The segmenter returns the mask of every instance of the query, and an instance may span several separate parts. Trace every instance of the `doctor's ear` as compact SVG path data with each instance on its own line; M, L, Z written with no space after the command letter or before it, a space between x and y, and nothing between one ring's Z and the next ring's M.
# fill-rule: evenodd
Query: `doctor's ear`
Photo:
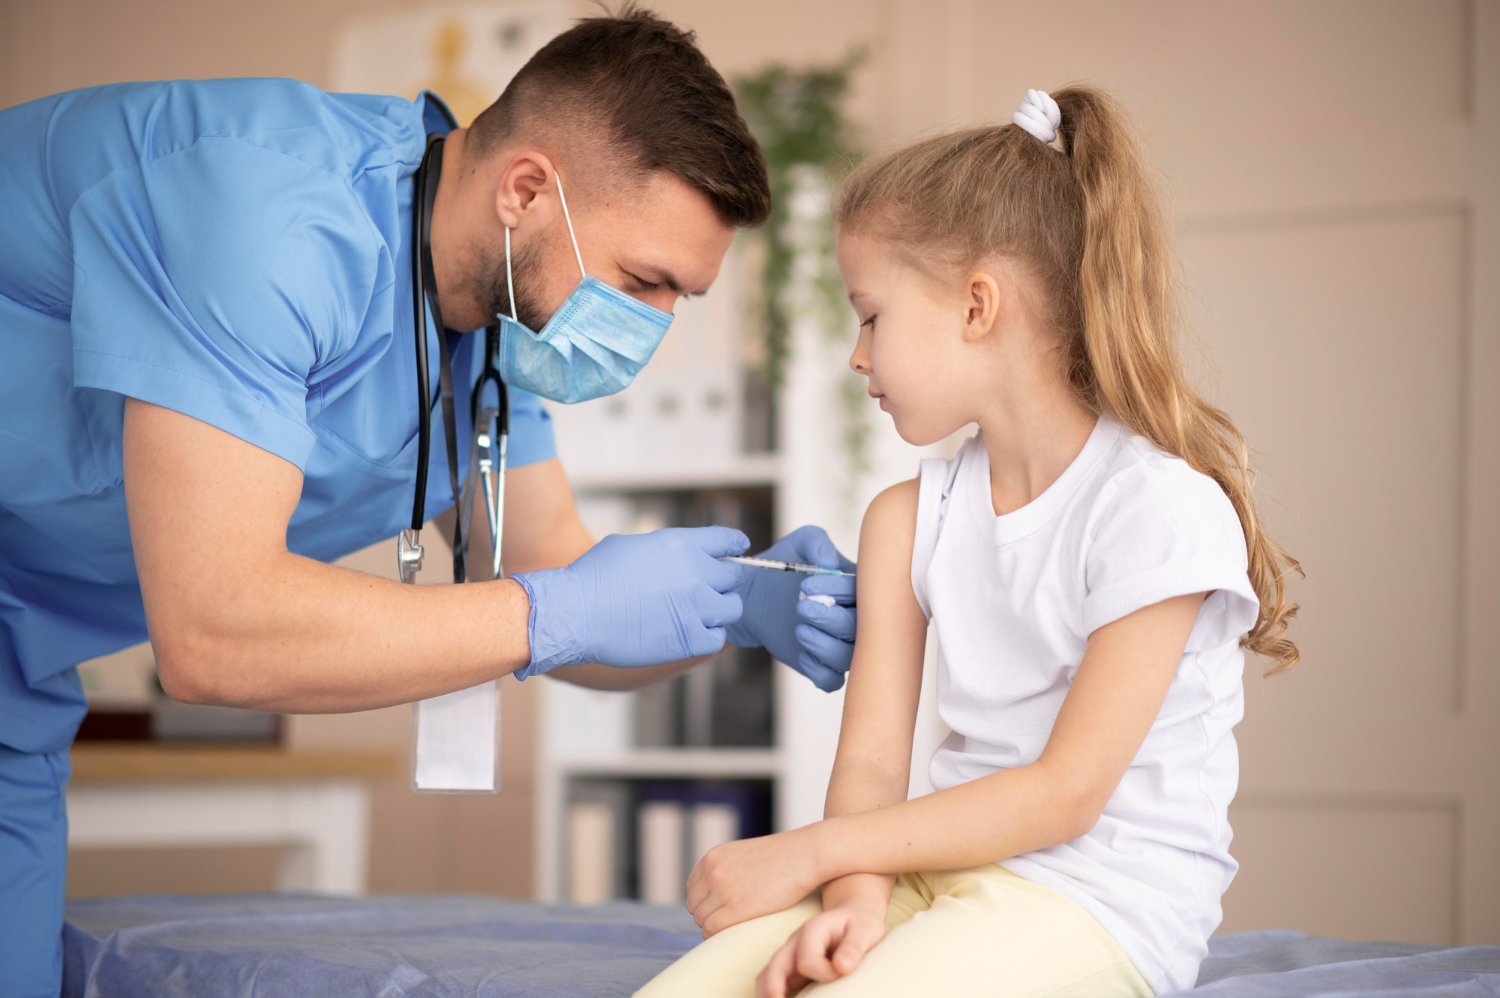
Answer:
M965 312L962 335L965 341L974 342L983 338L993 330L999 319L1002 307L1002 287L992 275L982 272L974 272L966 279L964 300Z
M504 225L513 229L519 227L520 222L536 203L537 195L555 184L555 168L549 158L539 152L523 151L512 155L499 174L495 188L494 203L497 216Z

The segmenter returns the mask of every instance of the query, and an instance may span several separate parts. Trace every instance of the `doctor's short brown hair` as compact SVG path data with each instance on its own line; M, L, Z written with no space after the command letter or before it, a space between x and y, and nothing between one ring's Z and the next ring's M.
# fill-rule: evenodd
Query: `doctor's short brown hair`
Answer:
M738 110L729 86L696 46L694 34L629 3L616 14L586 18L548 42L519 70L499 98L475 119L469 135L483 153L529 125L600 129L601 138L623 154L621 164L642 174L665 169L705 195L722 221L734 227L757 226L769 217L771 198L765 157Z

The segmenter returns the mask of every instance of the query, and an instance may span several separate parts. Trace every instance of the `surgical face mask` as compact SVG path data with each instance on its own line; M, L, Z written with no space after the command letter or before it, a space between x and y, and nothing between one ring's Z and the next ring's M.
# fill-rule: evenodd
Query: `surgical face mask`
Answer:
M501 328L499 370L507 384L560 403L575 403L611 395L627 387L659 346L673 317L587 274L578 247L559 175L559 197L581 275L580 282L538 333L530 329L517 318L509 226L505 233L506 265L511 314L498 316Z

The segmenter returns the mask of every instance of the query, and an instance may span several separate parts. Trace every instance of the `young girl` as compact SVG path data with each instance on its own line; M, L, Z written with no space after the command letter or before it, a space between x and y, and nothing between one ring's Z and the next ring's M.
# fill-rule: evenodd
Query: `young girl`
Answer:
M905 441L926 446L973 422L980 430L948 461L923 461L920 477L884 491L867 510L860 543L858 636L825 821L712 850L691 874L687 903L708 939L643 989L646 996L791 995L810 985L819 996L1144 995L1192 988L1235 870L1226 811L1238 784L1233 726L1241 719L1244 648L1268 657L1272 673L1296 664L1283 578L1299 566L1262 531L1251 498L1245 444L1227 417L1188 387L1177 355L1169 241L1144 165L1114 103L1098 90L1074 85L1052 96L1032 90L1010 124L939 136L865 165L850 179L836 208L839 264L861 327L851 362ZM952 732L930 760L934 794L905 800L926 631L936 629L939 712Z

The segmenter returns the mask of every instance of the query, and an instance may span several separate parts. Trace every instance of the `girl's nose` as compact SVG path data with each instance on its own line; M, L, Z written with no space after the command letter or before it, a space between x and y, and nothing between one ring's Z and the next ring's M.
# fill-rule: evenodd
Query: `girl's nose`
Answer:
M855 373L868 376L871 370L869 354L866 341L866 335L862 330L850 355L849 366Z

